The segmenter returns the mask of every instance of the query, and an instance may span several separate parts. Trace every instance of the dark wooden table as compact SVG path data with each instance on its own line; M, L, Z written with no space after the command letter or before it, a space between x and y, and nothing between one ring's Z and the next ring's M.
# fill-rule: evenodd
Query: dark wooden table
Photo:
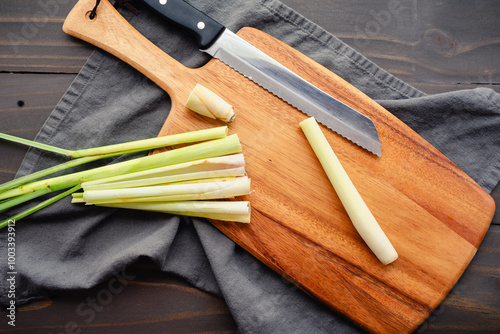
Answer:
M358 50L385 69L428 94L433 94L474 87L488 87L500 92L500 2L495 0L443 1L419 0L408 1L402 0L281 0L285 3ZM7 325L6 314L0 311L0 333L138 333L238 333L237 327L223 300L198 290L177 277L162 272L147 260L142 260L125 270L126 285L105 305L91 302L108 286L109 282L88 290L64 292L53 298L34 302L18 309L15 329ZM76 1L60 0L0 0L0 131L33 140L43 123L93 50L91 46L65 35L61 29L65 17ZM493 222L474 259L452 291L417 332L422 333L500 333L500 216L498 207ZM12 179L26 151L23 147L0 142L0 183ZM76 309L83 303L93 306L86 309L89 323L83 322ZM498 206L500 202L500 185L492 193Z

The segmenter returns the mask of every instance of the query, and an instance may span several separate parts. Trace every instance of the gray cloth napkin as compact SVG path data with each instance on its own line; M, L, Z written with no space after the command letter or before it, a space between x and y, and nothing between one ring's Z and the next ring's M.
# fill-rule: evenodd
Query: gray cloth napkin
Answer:
M68 198L17 223L17 304L70 289L89 288L109 279L142 256L151 258L162 270L180 275L200 289L222 296L227 303L242 333L356 333L362 330L302 292L286 280L263 265L204 220L150 213L72 205ZM391 75L324 30L276 0L214 0L210 1L190 0L193 5L235 31L244 26L252 26L277 37L333 71L379 102L446 155L490 193L500 179L500 96L491 90L481 88L428 96ZM57 146L73 149L104 145L155 136L168 115L170 104L167 94L129 66L100 50L95 50L43 126L35 140ZM126 10L120 11L142 33L170 55L187 66L198 67L209 59L197 51L196 46L176 29L164 25L145 8L136 16ZM22 175L62 162L57 156L32 149L27 154L17 174ZM0 275L0 302L5 306L9 301L7 294L6 270L3 266ZM0 264L6 265L6 231L0 231Z

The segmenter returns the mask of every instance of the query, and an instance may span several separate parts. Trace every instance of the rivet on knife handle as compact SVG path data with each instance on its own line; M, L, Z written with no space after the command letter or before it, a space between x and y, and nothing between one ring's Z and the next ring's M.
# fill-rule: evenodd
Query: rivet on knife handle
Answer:
M201 49L207 48L216 41L217 37L226 29L219 23L193 7L189 4L181 0L142 0L156 11L177 24L183 29L195 36Z
M142 0L164 17L179 24L190 31L201 41L200 45L201 51L205 52L220 60L264 88L339 134L377 155L381 156L381 146L377 130L372 120L311 84L235 34L182 0Z

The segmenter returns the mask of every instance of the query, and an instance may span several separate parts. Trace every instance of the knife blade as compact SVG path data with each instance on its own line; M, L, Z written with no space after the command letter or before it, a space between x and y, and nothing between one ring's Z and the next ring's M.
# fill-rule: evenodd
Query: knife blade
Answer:
M315 118L317 121L356 144L381 157L381 145L377 130L372 120L313 85L223 26L219 23L183 0L141 0L161 15L195 37L201 50L220 60L254 82L304 113Z

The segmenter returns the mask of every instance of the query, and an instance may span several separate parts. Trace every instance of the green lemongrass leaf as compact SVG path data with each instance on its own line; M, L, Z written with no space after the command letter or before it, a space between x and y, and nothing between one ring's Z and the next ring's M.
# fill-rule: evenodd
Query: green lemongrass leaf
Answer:
M220 220L246 223L250 222L251 207L249 201L188 201L184 202L154 203L133 203L111 204L101 205L108 207L160 212L179 215L198 217Z
M13 207L31 200L44 195L52 191L48 188L44 188L31 193L26 194L15 197L7 200L1 203L0 204L0 211L6 210L7 209Z
M52 152L68 156L71 156L72 151L64 149L50 145L41 143L26 139L2 133L0 133L0 138L3 139L25 145Z
M241 145L237 135L235 134L224 138L196 144L152 155L83 171L34 182L12 189L0 193L0 200L28 193L45 188L50 188L54 191L71 187L87 181L150 169L162 166L171 165L202 159L242 152L241 151Z
M125 181L140 180L149 178L175 175L198 172L210 171L241 167L245 167L244 155L240 153L238 154L226 155L210 158L198 160L150 169L133 173L131 173L85 182L82 184L82 188L87 189L101 184Z
M56 177L44 180L36 181L16 188L10 189L0 193L0 199L11 198L27 194L41 190L46 189L51 190L48 192L53 192L81 185L81 181L77 178L72 178L73 174L69 174L68 178L60 177Z
M30 215L54 203L80 189L80 184L72 188L45 201L11 217L1 222L0 223L0 229L6 227L9 223L13 221L17 221Z
M175 145L217 139L226 137L228 133L228 129L226 125L221 127L211 128L207 129L163 136L141 140L93 148L77 150L71 152L71 156L74 158L94 155L107 154L119 152L124 152L131 153L139 151L148 150Z
M110 189L98 190L84 190L83 197L86 202L91 202L110 199L147 197L156 196L162 196L188 194L200 194L210 192L219 191L225 189L238 189L243 194L248 194L250 191L250 179L245 176L229 181L190 183L172 184L160 186L154 186L131 188Z
M54 173L77 166L99 160L111 157L118 154L108 154L110 155L90 156L68 161L27 175L17 178L0 185L0 192L3 191L15 188L27 183Z

